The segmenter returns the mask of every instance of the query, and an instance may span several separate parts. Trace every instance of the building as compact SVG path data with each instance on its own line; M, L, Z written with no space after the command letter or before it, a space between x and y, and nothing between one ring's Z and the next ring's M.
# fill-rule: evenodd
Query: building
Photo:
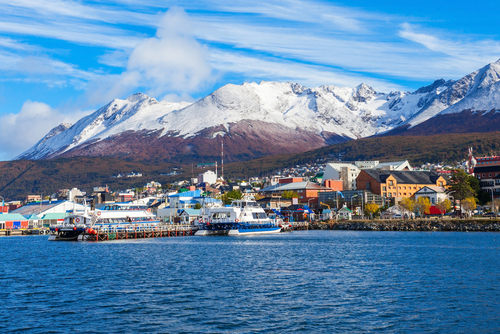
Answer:
M20 214L24 216L28 216L34 214L36 214L41 217L45 216L46 214L53 213L62 214L66 215L73 212L73 210L80 211L84 211L84 206L80 204L68 201L50 201L46 200L39 203L30 203L23 206L11 212L11 213L15 213Z
M431 186L426 186L414 193L415 200L417 200L421 197L428 198L431 204L435 205L440 202L443 201L449 197L445 192L447 190L443 187Z
M500 165L497 165L496 160L484 160L480 166L478 161L478 164L474 169L474 175L480 182L480 188L484 191L489 192L492 197L496 198L500 198ZM486 159L484 158L477 158L480 159Z
M215 184L217 181L217 174L210 170L198 175L198 183L202 183Z
M416 192L426 186L446 187L446 181L444 177L437 173L426 171L397 171L375 170L362 170L357 179L358 190L367 190L372 192L385 198L393 198L397 200L404 197L413 197Z
M329 188L324 187L312 182L308 181L297 182L293 182L287 183L285 180L285 183L280 183L276 185L260 190L259 194L267 197L273 194L277 194L281 196L286 191L290 191L297 192L298 196L298 202L310 205L311 207L315 206L316 208L318 205L318 194L321 192L328 192L333 191ZM301 178L298 179L302 180Z
M319 202L330 206L331 208L336 210L344 206L361 211L364 206L368 203L374 203L381 207L390 204L390 200L366 190L351 190L339 192L335 191L331 192L320 192L318 198Z
M29 221L22 215L18 213L12 213L8 214L0 214L0 229L28 229L29 227Z
M351 210L344 206L338 212L337 216L337 220L351 220L352 218L353 213Z
M389 162L369 161L341 162L334 162L326 164L323 180L343 180L343 190L354 190L358 189L357 182L357 178L361 170L382 170L399 171L412 170L412 168L407 160L403 161Z

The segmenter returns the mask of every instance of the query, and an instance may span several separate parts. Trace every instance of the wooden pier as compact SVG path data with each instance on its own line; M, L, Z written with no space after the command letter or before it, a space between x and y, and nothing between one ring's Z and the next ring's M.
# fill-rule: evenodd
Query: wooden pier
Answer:
M117 229L103 230L93 230L87 231L80 235L78 241L103 241L122 240L135 239L158 238L169 237L192 236L199 230L192 225L165 225L167 226L162 226L147 228L122 229L118 230Z
M49 229L1 229L0 232L0 236L13 236L32 235L47 235L50 233Z

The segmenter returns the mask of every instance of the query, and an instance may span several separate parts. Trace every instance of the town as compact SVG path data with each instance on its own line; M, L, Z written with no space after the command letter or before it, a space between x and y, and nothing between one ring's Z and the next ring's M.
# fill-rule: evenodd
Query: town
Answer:
M427 164L415 167L405 160L389 162L371 161L318 161L312 164L298 165L280 170L267 177L251 177L247 180L226 180L218 172L216 163L204 163L197 166L207 170L196 177L164 185L154 181L148 182L141 188L113 190L105 186L96 186L90 194L76 188L60 190L53 194L29 195L25 201L13 201L5 202L3 196L0 211L0 230L42 230L62 222L70 214L87 206L93 209L114 203L128 203L144 205L164 223L195 224L200 218L202 207L230 205L233 200L255 200L268 214L277 213L288 222L344 220L377 218L386 219L404 219L435 216L446 217L480 215L497 216L500 192L500 156L473 157L470 149L468 159L454 165L436 164ZM450 191L451 179L458 170L467 175L474 191L463 199ZM130 172L125 177L143 177L140 172Z

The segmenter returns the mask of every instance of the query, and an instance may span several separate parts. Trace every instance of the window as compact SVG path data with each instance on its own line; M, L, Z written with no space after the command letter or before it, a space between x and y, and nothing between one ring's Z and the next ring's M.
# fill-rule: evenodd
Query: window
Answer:
M399 193L399 196L401 196L401 193Z
M389 186L393 186L393 181L389 181Z
M439 186L442 187L443 187L443 182L439 182Z
M386 186L383 186L382 189L384 191L386 191Z
M403 196L406 196L408 194L404 193Z
M385 192L381 195L384 197L387 197L387 194Z
M401 186L399 186L398 189L401 190Z
M396 193L393 193L393 196L396 197Z

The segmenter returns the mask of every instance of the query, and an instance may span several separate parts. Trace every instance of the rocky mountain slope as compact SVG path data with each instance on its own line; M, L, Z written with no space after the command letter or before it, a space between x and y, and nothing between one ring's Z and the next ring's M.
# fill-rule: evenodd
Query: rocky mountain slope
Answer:
M76 156L113 156L140 159L154 158L168 160L212 159L220 155L220 144L223 137L228 160L244 160L277 153L289 153L305 151L344 141L386 133L406 131L440 115L453 114L467 110L487 111L500 107L499 84L500 62L495 62L455 82L441 79L414 92L401 92L381 93L364 84L351 88L329 85L310 89L295 83L266 82L237 85L230 84L193 103L178 103L160 102L139 92L125 100L116 99L73 125L63 124L54 129L29 150L20 155L17 159L41 159Z

